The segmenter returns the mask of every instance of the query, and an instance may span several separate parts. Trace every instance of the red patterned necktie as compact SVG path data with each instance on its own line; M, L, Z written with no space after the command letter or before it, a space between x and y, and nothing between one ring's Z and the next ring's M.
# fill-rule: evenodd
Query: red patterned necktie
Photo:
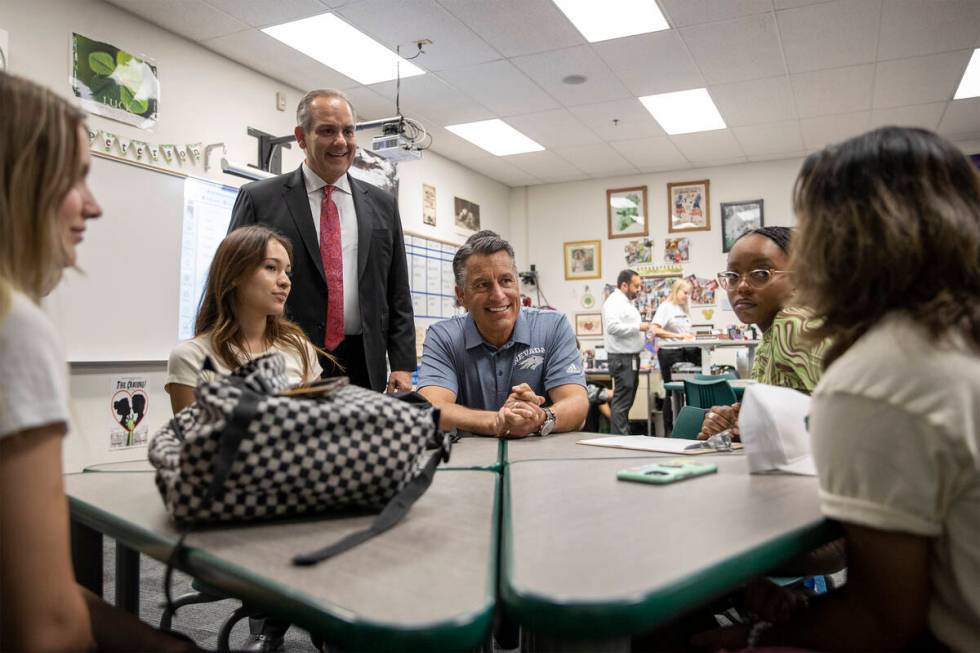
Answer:
M343 263L340 218L338 209L331 197L335 187L326 184L321 205L320 220L320 251L327 287L328 296L324 345L326 350L333 351L344 338L344 320Z

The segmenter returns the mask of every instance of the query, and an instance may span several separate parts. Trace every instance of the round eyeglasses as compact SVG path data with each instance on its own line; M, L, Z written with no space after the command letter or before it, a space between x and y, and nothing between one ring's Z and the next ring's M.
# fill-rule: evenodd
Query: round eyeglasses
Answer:
M764 269L756 269L743 274L729 271L717 273L717 279L720 287L727 290L737 287L741 279L745 279L749 286L756 289L763 287L771 281L774 275L787 273L789 271L784 270Z

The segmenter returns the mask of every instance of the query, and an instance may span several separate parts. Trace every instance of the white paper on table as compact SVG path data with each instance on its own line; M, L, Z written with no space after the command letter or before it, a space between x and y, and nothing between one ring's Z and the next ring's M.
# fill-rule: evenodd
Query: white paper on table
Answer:
M714 452L715 450L702 448L688 449L691 445L698 444L697 440L678 438L671 438L640 436L614 436L580 440L577 444L624 449L690 455L695 455ZM739 443L734 443L733 448L740 448Z

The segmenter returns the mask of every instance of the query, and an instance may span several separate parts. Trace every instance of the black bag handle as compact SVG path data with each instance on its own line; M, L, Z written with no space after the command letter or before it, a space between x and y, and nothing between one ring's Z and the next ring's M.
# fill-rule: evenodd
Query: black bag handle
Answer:
M391 499L382 511L367 528L349 535L335 543L315 551L293 557L293 564L299 566L310 566L344 552L390 529L403 519L413 505L425 492L433 481L437 466L444 460L448 460L451 443L450 434L444 434L440 445L423 467L422 471L405 486L396 496ZM434 410L434 417L438 425L438 411Z

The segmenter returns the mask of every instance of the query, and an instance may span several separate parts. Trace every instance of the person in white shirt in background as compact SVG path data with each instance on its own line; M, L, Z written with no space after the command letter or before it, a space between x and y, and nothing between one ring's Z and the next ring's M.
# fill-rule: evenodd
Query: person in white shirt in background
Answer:
M693 340L689 310L689 299L692 288L691 283L684 279L678 279L673 284L667 298L660 303L651 322L651 331L655 337L670 340ZM699 366L701 362L700 348L694 347L684 347L682 348L658 348L657 356L663 382L668 384L672 379L672 366L679 362L688 362ZM670 402L665 400L663 411L665 434L669 435L672 431L673 417ZM711 370L702 370L704 374L709 374Z
M608 363L614 391L611 403L611 433L630 435L628 416L635 398L639 374L639 354L645 343L645 333L649 328L649 323L641 321L640 313L632 302L638 295L643 283L637 273L629 268L619 273L617 280L617 289L605 300L602 311L605 346L608 353Z

